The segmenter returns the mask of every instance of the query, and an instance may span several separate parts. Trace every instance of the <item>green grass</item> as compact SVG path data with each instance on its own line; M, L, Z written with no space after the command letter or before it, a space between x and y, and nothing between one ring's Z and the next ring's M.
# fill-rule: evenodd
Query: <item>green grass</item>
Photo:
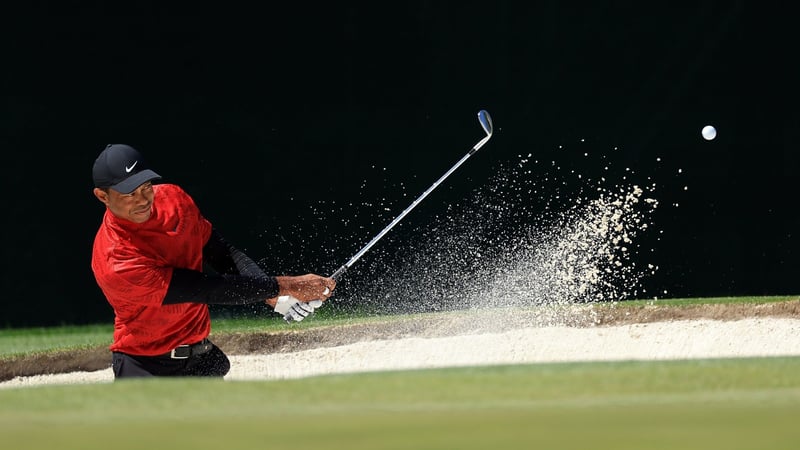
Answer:
M800 415L800 357L695 361L551 364L342 375L283 381L229 382L214 380L161 379L78 386L51 386L0 391L0 434L5 448L139 449L144 448L194 449L284 448L299 449L427 449L545 448L608 449L795 449L800 438L796 420Z
M86 348L111 344L113 325L95 325L28 328L10 329L0 329L0 358L24 354L67 349Z
M652 305L675 306L705 305L712 304L757 304L781 302L800 299L800 296L744 296L740 297L718 297L696 298L682 298L654 300L636 300L617 303L615 305L626 305L635 306Z

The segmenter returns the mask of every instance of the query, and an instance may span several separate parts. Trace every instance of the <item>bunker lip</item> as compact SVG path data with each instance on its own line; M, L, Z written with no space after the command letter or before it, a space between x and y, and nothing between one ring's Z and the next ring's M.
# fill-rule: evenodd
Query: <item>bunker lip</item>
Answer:
M676 307L659 305L592 304L574 305L521 310L510 316L502 310L471 311L460 314L435 314L409 319L314 327L309 329L259 333L227 333L212 335L214 342L230 355L245 355L295 352L309 349L340 346L359 342L394 339L440 337L506 331L510 329L553 326L584 327L599 327L631 324L700 319L730 321L751 318L800 318L800 298L787 301L755 304L713 304ZM6 359L0 367L0 381L6 381L15 377L104 370L110 367L110 352L104 347L28 355Z

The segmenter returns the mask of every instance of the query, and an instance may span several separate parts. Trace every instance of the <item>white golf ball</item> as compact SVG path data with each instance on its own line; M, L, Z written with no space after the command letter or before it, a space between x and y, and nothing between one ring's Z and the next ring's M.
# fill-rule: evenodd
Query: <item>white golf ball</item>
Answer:
M702 135L704 139L709 140L713 140L716 136L717 132L715 128L710 125L708 125L702 128Z

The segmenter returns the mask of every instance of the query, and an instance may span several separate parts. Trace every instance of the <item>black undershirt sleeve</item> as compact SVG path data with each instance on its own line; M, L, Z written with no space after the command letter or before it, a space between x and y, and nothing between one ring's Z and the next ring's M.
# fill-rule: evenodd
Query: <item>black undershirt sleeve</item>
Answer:
M217 230L213 230L210 237L203 249L203 256L204 272L214 271L221 274L234 274L248 276L256 278L265 278L267 276L256 263L241 251L236 248L226 241Z
M203 249L203 263L204 267L202 272L188 269L174 269L168 290L162 304L171 304L188 302L212 304L237 305L261 302L278 295L279 287L275 277L267 276L253 260L225 241L217 231L213 230L211 236Z
M222 274L209 274L192 270L175 268L173 272L169 287L162 304L170 304L190 302L211 304L238 305L261 302L278 295L278 284L274 277L258 278L240 275Z

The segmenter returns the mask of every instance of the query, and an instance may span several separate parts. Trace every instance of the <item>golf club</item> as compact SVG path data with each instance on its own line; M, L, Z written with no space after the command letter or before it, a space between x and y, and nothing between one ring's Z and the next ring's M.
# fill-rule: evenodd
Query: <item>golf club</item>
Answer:
M449 176L456 170L471 156L476 152L491 138L493 131L493 126L491 118L488 112L481 109L478 113L478 119L482 127L486 134L479 142L475 144L469 152L465 155L443 175L415 200L400 214L347 262L334 272L331 277L336 281L379 240L387 233Z
M400 214L379 233L348 261L333 273L330 277L336 281L357 261L379 240L386 234L425 198L449 176L456 170L470 157L475 153L491 138L493 131L493 126L491 118L488 112L481 109L478 113L478 120L486 135L472 147L473 148L416 199ZM322 301L317 300L308 303L316 308L322 305ZM289 313L283 317L288 322L294 320ZM325 295L329 294L329 290L325 289Z

